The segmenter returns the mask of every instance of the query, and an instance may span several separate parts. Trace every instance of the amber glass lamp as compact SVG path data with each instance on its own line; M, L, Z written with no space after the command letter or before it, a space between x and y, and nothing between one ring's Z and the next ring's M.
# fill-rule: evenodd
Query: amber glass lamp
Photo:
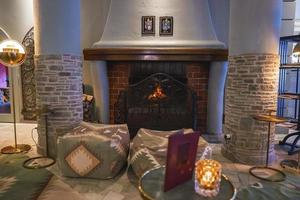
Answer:
M0 43L0 63L8 67L16 67L21 65L25 60L26 52L25 54L25 49L21 44L14 40L4 40L4 41Z
M7 67L14 68L14 69L22 64L25 60L26 55L25 50L25 49L21 44L14 40L5 40L0 43L0 63ZM14 134L14 139L15 144L13 145L7 146L1 149L1 153L6 154L11 154L18 153L31 150L31 146L26 144L17 144L16 123L15 102L14 87L14 83L13 76L10 77L12 77L10 82L11 82L13 106L13 112Z
M221 175L221 164L218 162L214 160L208 159L205 159L197 161L195 168L195 191L202 196L209 197L213 197L218 195L220 189Z

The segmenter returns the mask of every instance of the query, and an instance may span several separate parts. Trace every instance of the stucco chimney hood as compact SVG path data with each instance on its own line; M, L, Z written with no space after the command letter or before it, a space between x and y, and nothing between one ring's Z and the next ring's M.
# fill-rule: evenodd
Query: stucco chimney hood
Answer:
M93 47L173 47L224 48L224 44L217 39L211 18L208 2L208 0L111 0L110 9L104 31L100 41L95 43ZM174 20L174 25L173 36L159 36L159 16L173 16ZM155 36L142 36L141 31L141 16L155 16Z
M217 60L227 60L228 51L224 48L224 44L217 39L210 13L208 0L111 0L110 8L103 34L100 40L94 44L92 48L84 49L84 56L85 60L116 60L121 57L124 60L183 60L204 60L208 61ZM159 16L173 16L173 36L160 36L159 31ZM151 36L142 36L142 16L155 16L155 34Z

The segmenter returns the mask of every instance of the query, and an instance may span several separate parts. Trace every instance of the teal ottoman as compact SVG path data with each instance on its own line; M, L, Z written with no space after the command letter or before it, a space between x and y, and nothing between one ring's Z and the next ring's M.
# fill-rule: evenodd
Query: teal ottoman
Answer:
M126 164L129 150L130 138L128 128L126 124L116 125L102 125L83 122L80 125L67 134L58 138L57 143L57 159L58 165L63 175L69 177L79 177L103 179L107 179L115 177Z

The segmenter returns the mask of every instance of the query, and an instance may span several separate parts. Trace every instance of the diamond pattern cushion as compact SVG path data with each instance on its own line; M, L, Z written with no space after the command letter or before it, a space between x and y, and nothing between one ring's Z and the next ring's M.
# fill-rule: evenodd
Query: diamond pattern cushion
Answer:
M81 123L81 124L69 133L63 136L58 138L57 145L57 152L58 150L57 160L60 170L64 176L73 177L84 177L91 178L106 179L115 177L126 164L129 150L129 134L127 125L103 125L87 123Z
M80 146L79 146L70 153L65 159L72 170L81 176L84 176L93 170L100 162L90 151L81 144Z

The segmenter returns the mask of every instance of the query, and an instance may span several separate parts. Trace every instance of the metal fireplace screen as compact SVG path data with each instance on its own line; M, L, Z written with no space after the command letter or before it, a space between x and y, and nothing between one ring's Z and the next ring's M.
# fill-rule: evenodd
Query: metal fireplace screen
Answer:
M196 128L196 94L186 85L175 79L167 74L161 73L156 73L135 84L129 85L128 89L121 92L118 98L118 100L115 106L115 123L127 123L132 138L140 128L145 128L157 130L171 130L185 128Z

